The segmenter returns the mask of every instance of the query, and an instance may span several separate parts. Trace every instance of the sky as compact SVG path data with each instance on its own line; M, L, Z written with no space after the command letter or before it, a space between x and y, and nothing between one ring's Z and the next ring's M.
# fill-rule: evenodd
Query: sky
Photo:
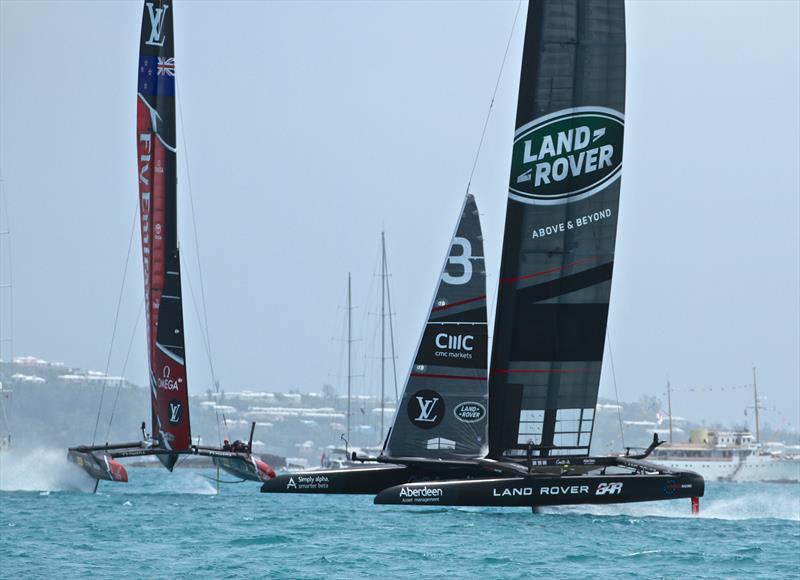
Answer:
M194 2L174 0L179 112L179 217L190 390L199 394L211 386L211 367L202 335L207 326L214 373L224 390L319 391L325 382L342 387L342 330L347 273L352 271L359 389L375 393L377 255L381 230L386 230L398 371L401 383L413 354L466 187L517 7L517 2ZM628 1L626 8L628 52L625 157L609 327L613 374L608 349L599 396L624 400L663 395L667 378L673 386L673 413L697 420L745 424L744 408L754 403L749 389L755 364L766 423L798 428L800 417L800 2L691 1L687 2ZM138 231L125 269L137 201L135 119L137 54L142 7L140 1L92 2L0 0L0 167L12 239L14 353L105 371L113 334L109 373L124 373L135 383L146 384L146 349L141 313L143 285ZM486 242L490 305L496 292L523 35L520 25L514 31L471 188L479 205Z

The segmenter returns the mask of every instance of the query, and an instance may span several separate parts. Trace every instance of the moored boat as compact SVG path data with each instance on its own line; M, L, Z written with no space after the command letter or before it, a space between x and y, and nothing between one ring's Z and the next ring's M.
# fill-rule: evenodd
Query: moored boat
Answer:
M665 444L653 452L652 462L673 469L689 469L698 473L708 480L778 483L800 483L800 455L778 446L765 446L756 442L754 435L748 431L738 432L715 431L704 429L691 430L689 441L684 443Z

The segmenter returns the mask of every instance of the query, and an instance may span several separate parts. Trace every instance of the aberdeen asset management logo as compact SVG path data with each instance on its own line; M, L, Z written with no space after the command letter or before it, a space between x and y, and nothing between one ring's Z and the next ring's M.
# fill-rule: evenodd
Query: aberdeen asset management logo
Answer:
M618 111L604 107L578 107L547 114L517 129L512 154L512 168L509 189L510 197L523 203L547 205L561 204L586 198L597 193L615 181L621 174L624 124L623 115Z
M440 394L435 391L426 389L416 392L410 399L407 406L408 417L415 426L425 429L429 429L438 425L444 417L445 411L445 404Z

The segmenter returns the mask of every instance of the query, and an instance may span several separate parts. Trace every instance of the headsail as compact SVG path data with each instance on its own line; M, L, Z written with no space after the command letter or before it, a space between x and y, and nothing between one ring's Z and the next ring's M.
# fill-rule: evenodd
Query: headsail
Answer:
M487 449L487 350L486 278L483 251L483 241L477 207L473 195L467 194L417 351L384 451L384 457L467 458L483 456Z
M175 68L172 20L173 6L169 0L146 0L144 6L140 46L137 109L137 141L142 247L143 251L152 411L152 435L161 447L177 451L187 451L191 445L181 294L179 249L177 235L175 92ZM178 455L158 455L165 465L171 470Z
M490 456L495 457L525 455L530 447L534 456L588 455L603 356L614 255L622 158L625 85L625 29L623 0L530 0L522 64L494 337L490 383Z

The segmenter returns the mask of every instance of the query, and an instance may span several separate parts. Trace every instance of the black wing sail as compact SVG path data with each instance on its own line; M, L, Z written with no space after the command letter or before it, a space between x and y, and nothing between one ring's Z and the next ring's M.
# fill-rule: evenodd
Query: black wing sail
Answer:
M483 253L483 241L477 207L473 195L467 194L416 354L384 451L384 456L389 458L412 457L449 459L483 457L487 451L487 367L488 361L486 295L486 277Z
M489 390L490 457L525 455L530 448L534 456L589 455L603 354L613 265L622 160L625 86L625 25L623 0L531 0L528 10L498 296Z

